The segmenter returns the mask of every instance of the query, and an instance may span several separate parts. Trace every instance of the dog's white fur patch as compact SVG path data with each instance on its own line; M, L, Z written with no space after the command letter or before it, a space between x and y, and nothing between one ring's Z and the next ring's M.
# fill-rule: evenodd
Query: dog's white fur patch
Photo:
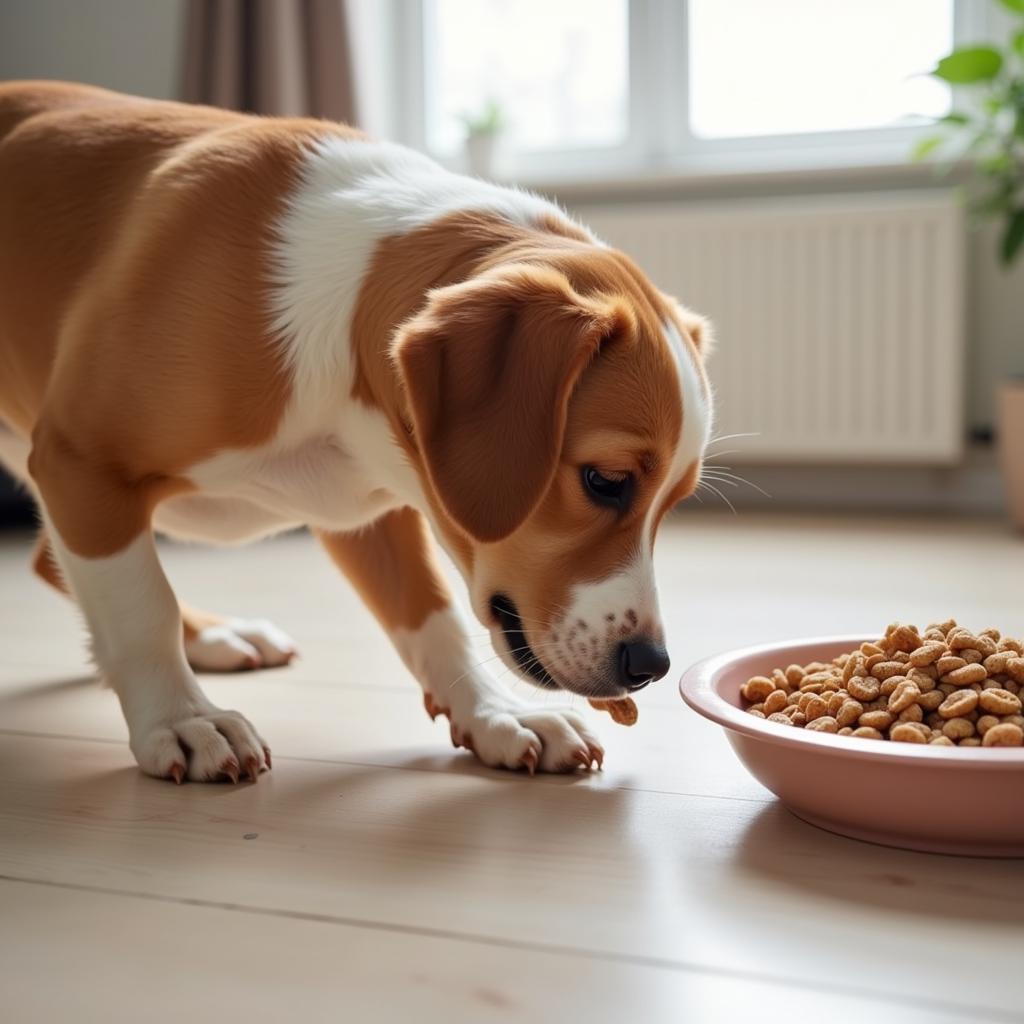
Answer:
M285 632L268 620L232 618L222 623L204 627L185 639L185 650L188 662L196 671L211 672L233 672L242 669L283 666L289 663L296 653L295 644Z
M679 481L695 460L701 456L710 438L713 422L713 407L705 390L697 366L698 356L691 342L682 338L675 324L667 320L664 324L667 340L675 360L682 398L683 418L683 427L672 468L659 496L660 499Z
M348 329L365 272L380 241L389 236L405 234L457 211L487 212L517 224L530 224L545 216L562 215L557 206L530 193L499 186L450 172L424 155L391 143L327 138L309 155L300 184L277 228L279 240L275 255L278 268L275 327L279 334L300 394L349 374L350 351Z

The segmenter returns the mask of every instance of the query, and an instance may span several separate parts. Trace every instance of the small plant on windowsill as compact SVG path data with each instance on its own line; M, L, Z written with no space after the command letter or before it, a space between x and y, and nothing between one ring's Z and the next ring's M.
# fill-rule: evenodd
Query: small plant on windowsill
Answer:
M921 160L934 155L943 157L949 167L959 160L968 162L972 172L966 188L967 208L977 221L994 221L1000 224L998 256L1006 269L1024 259L1024 0L997 0L1016 17L1004 45L981 45L959 48L940 60L931 74L961 89L965 107L941 118L940 131L921 140L914 149L914 158ZM1011 519L1024 531L1024 375L1002 382L998 398L998 432Z
M463 113L460 118L466 130L466 154L469 173L482 178L489 178L493 176L493 167L497 142L506 125L505 115L499 102L493 98L488 98L476 113Z

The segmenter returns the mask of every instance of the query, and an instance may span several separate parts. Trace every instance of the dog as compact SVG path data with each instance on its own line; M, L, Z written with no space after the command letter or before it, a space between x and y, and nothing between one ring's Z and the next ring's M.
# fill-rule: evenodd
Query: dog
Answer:
M504 664L539 688L619 700L669 671L652 563L654 537L664 514L696 488L711 424L712 398L703 364L711 343L708 322L657 290L630 260L536 195L456 175L416 152L325 121L269 118L131 97L71 83L29 82L0 85L0 458L36 497L42 522L33 565L42 578L72 594L86 620L97 667L120 699L134 755L143 773L177 782L252 779L271 767L270 747L245 716L210 703L193 673L285 665L295 652L289 637L268 623L219 617L179 604L160 566L153 534L232 545L307 525L361 595L422 687L427 712L449 717L452 739L489 766L557 773L600 766L604 751L582 715L516 698L471 657L465 622L435 561L435 537L465 579L472 608Z

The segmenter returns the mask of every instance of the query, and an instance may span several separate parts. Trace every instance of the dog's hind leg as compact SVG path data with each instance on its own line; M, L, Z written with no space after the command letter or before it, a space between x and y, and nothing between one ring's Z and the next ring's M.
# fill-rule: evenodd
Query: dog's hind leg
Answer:
M32 555L32 569L38 577L58 591L66 596L71 596L66 583L57 564L45 529L39 529Z
M263 619L248 619L222 616L204 611L182 603L181 610L186 657L194 670L205 672L225 672L288 665L295 656L296 648L290 637L271 622Z
M199 672L226 672L287 665L295 655L295 645L284 632L266 620L230 618L203 611L181 602L180 608L186 657L191 667ZM40 578L65 595L71 596L56 561L45 529L40 529L32 557L32 568Z

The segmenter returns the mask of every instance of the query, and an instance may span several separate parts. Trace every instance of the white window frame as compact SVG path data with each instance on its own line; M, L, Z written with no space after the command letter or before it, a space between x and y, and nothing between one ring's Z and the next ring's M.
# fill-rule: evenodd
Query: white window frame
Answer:
M509 178L524 182L591 181L772 172L905 165L911 144L932 128L928 125L717 139L696 138L688 129L689 82L686 62L678 57L687 50L688 0L629 0L629 111L627 139L619 146L544 151L507 155L500 170ZM428 26L424 13L424 0L391 0L396 107L392 121L397 139L426 152L425 122L427 78ZM1002 27L997 5L973 0L954 0L954 46L993 37ZM443 162L457 167L455 158L441 158Z

